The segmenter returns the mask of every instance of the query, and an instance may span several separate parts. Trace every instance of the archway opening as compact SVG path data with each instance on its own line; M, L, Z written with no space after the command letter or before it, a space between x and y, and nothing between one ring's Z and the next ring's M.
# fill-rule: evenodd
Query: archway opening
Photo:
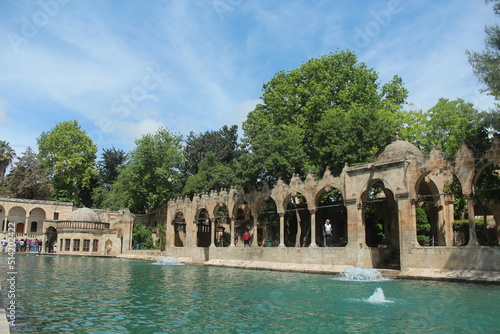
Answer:
M346 246L348 242L347 219L347 211L344 204L344 200L341 192L338 189L334 188L328 191L323 191L317 199L316 224L316 244L320 246L326 246L326 238L324 226L324 222L329 219L331 223L332 235L332 247L342 247Z
M440 224L440 212L442 211L442 207L440 204L440 194L434 182L428 177L424 177L419 184L417 195L418 200L415 208L417 240L421 246L431 246L446 245L444 234L444 224Z
M311 230L310 225L311 219L305 196L298 192L296 195L292 195L287 199L287 203L284 220L285 220L285 245L288 247L306 247L310 245L311 236L310 235Z
M54 251L54 246L55 246L57 242L57 238L58 234L56 228L55 228L51 226L47 228L46 233L46 238L45 251L49 253L53 253Z
M379 268L400 269L399 223L397 203L391 190L385 187L384 183L377 179L368 190L363 194L364 210L365 233L366 237L365 241L367 246L377 249L372 251L372 260L374 266Z
M201 209L198 214L198 217L196 221L197 227L197 247L209 247L211 242L211 221L209 217L208 211L205 209Z
M262 204L259 209L259 213L258 218L259 223L262 228L262 232L259 231L259 236L260 234L263 238L261 243L268 247L274 247L279 246L279 242L280 238L279 234L280 228L280 218L277 212L277 207L275 201L269 196Z
M173 224L175 234L174 237L174 246L177 247L184 247L186 244L186 225L185 218L183 212L177 212L174 219Z
M230 245L231 241L230 225L229 210L225 204L222 204L216 207L215 214L215 245L218 247L227 247Z
M476 234L479 244L483 246L499 246L500 228L500 166L492 164L488 164L481 172L475 184L475 203L474 207L476 227Z

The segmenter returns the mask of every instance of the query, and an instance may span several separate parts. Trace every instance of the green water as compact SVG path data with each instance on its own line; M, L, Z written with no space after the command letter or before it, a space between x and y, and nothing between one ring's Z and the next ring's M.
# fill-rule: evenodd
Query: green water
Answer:
M346 281L335 280L333 276L197 266L168 266L128 260L55 256L29 256L17 255L16 260L16 326L10 329L15 333L280 333L500 333L499 318L500 286L422 281L396 280L377 282ZM386 297L379 302L368 302L377 288L381 288ZM0 256L1 273L7 272L7 256ZM2 277L2 298L7 301L6 278Z

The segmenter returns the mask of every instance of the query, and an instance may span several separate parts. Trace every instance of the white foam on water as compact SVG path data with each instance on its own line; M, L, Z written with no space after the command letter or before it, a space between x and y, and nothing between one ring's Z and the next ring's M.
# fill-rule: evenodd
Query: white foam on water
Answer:
M393 301L386 299L383 291L382 288L378 287L375 291L366 301L370 303L377 304L389 303L393 303Z
M156 263L153 264L158 265L185 265L177 259L175 258L171 258L161 257L157 259Z
M374 269L362 268L353 267L345 270L333 279L345 281L384 281L391 280L383 277L378 270Z

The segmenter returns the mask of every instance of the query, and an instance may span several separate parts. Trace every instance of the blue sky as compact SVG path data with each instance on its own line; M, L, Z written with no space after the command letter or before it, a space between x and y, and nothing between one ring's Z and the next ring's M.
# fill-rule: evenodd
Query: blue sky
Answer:
M60 121L77 120L101 149L113 146L129 151L134 148L134 140L163 126L171 132L185 136L191 131L199 133L235 124L241 129L242 122L259 101L262 85L270 80L277 71L297 68L308 59L345 49L353 50L362 62L379 72L381 82L385 83L395 75L401 76L409 92L409 108L429 109L441 97L452 99L462 98L482 109L492 108L494 99L479 92L482 87L474 76L464 50L484 50L484 25L498 22L491 8L481 0L439 1L380 0L366 1L331 0L320 1L302 0L164 0L160 1L104 0L2 0L0 6L0 140L7 140L19 155L29 146L36 150L36 138Z

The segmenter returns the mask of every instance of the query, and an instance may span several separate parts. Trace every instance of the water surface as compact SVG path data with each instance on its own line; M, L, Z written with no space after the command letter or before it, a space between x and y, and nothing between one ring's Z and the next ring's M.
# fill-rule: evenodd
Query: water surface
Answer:
M339 280L330 275L275 272L188 265L180 266L158 265L146 262L115 259L50 256L18 255L16 259L17 280L16 303L16 326L11 329L13 333L284 333L477 333L499 333L498 318L500 286L490 285L402 280L371 282ZM6 268L7 256L0 256L0 267ZM6 302L6 278L2 278L3 297Z

